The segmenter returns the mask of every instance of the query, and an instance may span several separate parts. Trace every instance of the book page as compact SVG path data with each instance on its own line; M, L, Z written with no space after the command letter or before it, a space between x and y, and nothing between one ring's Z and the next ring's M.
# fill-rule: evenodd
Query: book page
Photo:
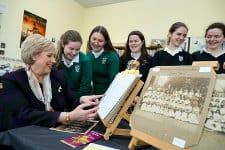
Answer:
M107 90L104 97L101 99L98 112L100 118L104 119L110 112L115 106L119 102L139 76L135 74L128 74L118 73L115 78Z
M116 149L111 147L100 145L95 143L91 143L82 150L118 150L120 149Z

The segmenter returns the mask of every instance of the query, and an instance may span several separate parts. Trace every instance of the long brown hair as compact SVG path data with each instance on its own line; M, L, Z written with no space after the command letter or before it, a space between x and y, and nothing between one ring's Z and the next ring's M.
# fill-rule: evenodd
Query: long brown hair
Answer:
M89 36L89 39L87 45L87 52L91 50L92 50L91 46L90 42L91 44L91 37L95 32L100 33L102 34L105 39L105 41L104 50L109 51L115 51L115 50L110 39L110 37L107 30L104 26L96 26L91 32Z
M125 51L124 55L121 57L123 61L124 60L126 63L128 60L128 56L129 58L131 54L131 50L129 46L129 40L130 36L135 35L136 35L140 38L143 43L141 49L141 55L139 59L138 60L141 64L142 62L150 57L147 52L146 44L145 42L145 38L142 32L138 31L133 31L129 33L126 44Z
M60 64L61 64L62 55L64 50L64 46L68 44L70 42L81 42L82 45L82 39L80 33L74 30L69 30L67 31L63 34L61 36L57 46L58 51L56 57L56 66L57 68L61 68Z

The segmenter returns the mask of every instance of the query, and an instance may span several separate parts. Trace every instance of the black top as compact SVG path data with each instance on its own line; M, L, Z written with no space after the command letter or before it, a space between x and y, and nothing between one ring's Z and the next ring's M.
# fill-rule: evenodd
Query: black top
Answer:
M139 61L140 63L139 70L140 74L142 74L141 80L144 82L145 82L149 72L149 70L152 66L152 58L149 54L149 56L147 56L147 58L141 61L141 63L140 60L136 60ZM134 58L129 55L127 59L121 59L120 62L120 71L123 71L127 69L128 62L131 60L135 60Z
M76 101L73 99L74 95L68 87L64 79L62 71L51 71L50 76L52 91L52 99L50 104L54 111L45 111L45 104L37 99L29 86L28 77L24 69L21 69L14 72L8 73L1 77L1 81L3 84L3 90L0 91L0 131L3 130L29 125L53 126L56 124L61 111L70 110L74 109L78 104L79 106L79 101Z
M153 58L153 66L169 66L186 65L190 65L192 64L192 60L191 56L188 52L184 51L185 50L179 52L173 56L166 51L162 50L161 50L157 52L156 52Z
M198 52L194 52L192 55L193 61L218 61L219 65L219 70L215 72L218 74L222 74L223 73L224 75L225 71L225 53L219 56L220 57L215 57L211 55L211 54L204 51L196 51Z

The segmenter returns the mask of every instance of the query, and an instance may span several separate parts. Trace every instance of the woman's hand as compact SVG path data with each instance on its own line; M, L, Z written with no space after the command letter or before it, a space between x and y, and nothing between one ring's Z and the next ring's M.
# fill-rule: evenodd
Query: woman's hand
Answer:
M80 98L80 102L81 104L72 111L70 112L62 112L59 117L58 120L60 122L71 120L83 121L90 120L96 117L97 115L97 111L99 107L98 108L99 102L99 98L103 97L105 95L91 95L89 96L83 96Z
M83 103L87 103L91 105L95 106L99 104L99 98L103 97L105 95L91 95L89 96L84 96L80 97L80 103L82 104Z
M96 117L97 115L97 111L99 108L96 104L93 108L87 109L86 108L94 105L90 105L89 103L83 103L81 104L73 110L74 111L69 112L69 119L71 120L84 121L92 119Z

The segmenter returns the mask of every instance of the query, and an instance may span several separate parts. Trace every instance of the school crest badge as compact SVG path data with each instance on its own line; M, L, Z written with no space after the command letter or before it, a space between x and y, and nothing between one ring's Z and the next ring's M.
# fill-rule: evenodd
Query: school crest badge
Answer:
M75 65L75 70L76 72L80 72L80 66L79 65Z
M182 62L183 60L183 56L178 56L179 61Z
M62 92L62 88L63 87L59 86L58 91L60 94Z
M106 64L107 60L107 58L105 57L103 58L102 59L102 64Z

